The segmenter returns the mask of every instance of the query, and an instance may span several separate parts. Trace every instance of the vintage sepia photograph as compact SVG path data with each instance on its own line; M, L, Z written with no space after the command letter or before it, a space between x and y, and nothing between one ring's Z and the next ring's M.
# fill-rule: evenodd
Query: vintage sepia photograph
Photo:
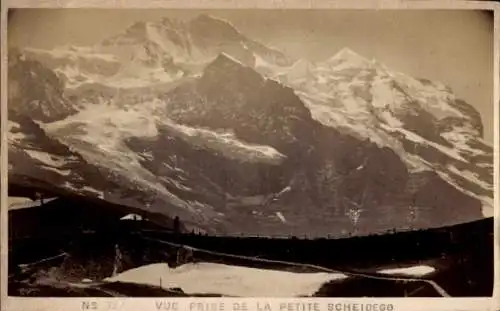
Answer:
M480 10L160 9L65 9L21 8L8 10L7 126L8 166L8 296L23 297L492 297L494 284L494 24L493 11Z

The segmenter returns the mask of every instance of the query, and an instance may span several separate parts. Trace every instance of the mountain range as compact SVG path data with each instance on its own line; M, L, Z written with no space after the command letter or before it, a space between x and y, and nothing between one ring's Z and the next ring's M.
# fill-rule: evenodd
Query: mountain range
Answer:
M293 58L244 35L228 22L209 15L201 15L189 21L178 21L166 18L160 21L135 23L121 33L91 46L64 46L48 50L12 47L9 51L8 84L9 142L9 183L45 187L98 198L111 202L180 217L187 226L214 234L340 236L375 234L389 231L438 227L489 217L493 211L493 149L484 139L481 117L473 107L458 97L445 84L400 73L375 60L366 58L346 47L321 63Z

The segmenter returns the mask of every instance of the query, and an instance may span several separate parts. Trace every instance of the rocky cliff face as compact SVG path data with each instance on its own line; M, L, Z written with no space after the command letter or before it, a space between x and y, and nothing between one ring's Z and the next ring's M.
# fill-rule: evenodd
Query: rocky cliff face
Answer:
M9 72L10 133L9 176L16 183L42 182L52 187L181 217L189 225L212 233L231 234L337 236L380 233L389 230L436 227L480 218L492 205L492 148L482 141L482 126L478 113L443 84L404 75L346 49L324 62L292 61L283 54L246 37L226 22L204 15L185 23L165 19L159 23L135 23L122 34L89 48L71 50L85 58L90 53L107 53L111 70L96 71L67 57L65 65L72 64L85 79L77 83L62 75L61 63L44 60L53 51L11 54Z
M35 60L26 59L26 56L16 49L9 50L8 83L8 94L9 108L13 111L20 114L28 116L35 121L49 122L62 119L76 112L74 108L63 94L64 86L62 82L52 70L44 66L39 62Z

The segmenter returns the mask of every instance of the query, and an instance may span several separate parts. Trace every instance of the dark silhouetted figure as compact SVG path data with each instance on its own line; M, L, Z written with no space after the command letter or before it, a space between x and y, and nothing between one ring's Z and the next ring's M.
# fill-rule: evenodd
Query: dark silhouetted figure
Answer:
M42 206L44 203L44 197L42 193L38 192L36 192L35 195L35 200L39 200Z
M176 236L179 235L180 231L180 220L178 216L177 215L174 219L174 233Z
M115 244L115 258L113 268L112 276L114 276L118 274L118 273L122 271L122 254L118 244Z

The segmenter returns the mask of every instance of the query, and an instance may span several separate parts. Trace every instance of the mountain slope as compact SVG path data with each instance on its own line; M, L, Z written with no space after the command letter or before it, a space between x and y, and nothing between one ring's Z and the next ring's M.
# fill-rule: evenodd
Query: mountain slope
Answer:
M16 49L9 50L9 63L8 98L11 109L17 113L29 116L33 120L45 122L49 122L62 119L76 112L74 108L64 96L64 86L52 70L43 66L39 61L26 59L25 55Z
M97 196L108 201L181 217L188 225L213 233L230 234L337 236L444 226L480 218L492 208L492 148L482 141L482 126L478 113L469 105L459 99L444 85L395 72L346 48L324 62L314 63L304 60L291 61L283 54L246 37L225 21L203 15L189 22L178 22L167 19L157 22L138 22L121 34L89 48L73 48L73 52L84 56L53 63L39 56L55 52L24 52L10 59L9 83L19 85L10 96L9 177L20 184L35 180L80 194ZM100 72L80 61L89 55L112 55L104 58L114 70ZM87 76L78 84L68 82L68 76L61 75L61 63ZM32 108L32 102L37 100L43 104Z
M492 195L493 168L492 163L492 148L482 140L482 126L479 114L469 105L455 96L450 89L441 84L422 79L415 79L400 73L392 71L376 61L368 60L348 49L344 49L323 63L308 64L301 60L288 68L274 69L274 78L294 88L299 96L307 105L317 121L363 139L368 139L380 146L387 146L394 150L411 171L433 171L460 190L482 201L489 214L493 208Z

